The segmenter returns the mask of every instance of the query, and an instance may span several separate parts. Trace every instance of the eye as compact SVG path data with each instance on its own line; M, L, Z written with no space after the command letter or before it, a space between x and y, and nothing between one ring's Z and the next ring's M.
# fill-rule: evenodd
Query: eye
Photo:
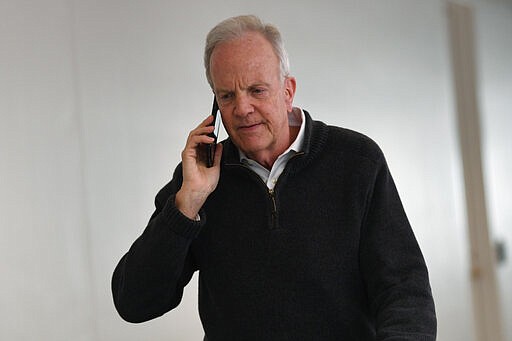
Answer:
M257 87L253 88L251 90L252 95L256 97L263 97L265 96L267 92L265 88Z
M227 93L221 93L217 98L220 103L229 103L233 98L234 94L229 92Z

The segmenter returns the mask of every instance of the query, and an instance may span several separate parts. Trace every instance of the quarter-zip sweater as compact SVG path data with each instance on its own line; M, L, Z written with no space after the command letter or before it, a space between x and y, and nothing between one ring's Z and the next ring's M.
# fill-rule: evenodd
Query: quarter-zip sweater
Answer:
M115 306L122 317L129 322L143 322L165 314L180 303L184 288L195 271L199 270L199 312L207 341L294 340L436 340L436 318L426 265L405 213L382 152L370 138L356 132L314 121L306 111L306 130L303 152L291 157L272 192L253 171L240 163L238 150L229 139L225 140L219 183L202 208L200 221L189 220L176 207L174 197L182 182L182 167L178 165L171 180L155 197L156 208L145 230L119 262L113 274L112 287Z

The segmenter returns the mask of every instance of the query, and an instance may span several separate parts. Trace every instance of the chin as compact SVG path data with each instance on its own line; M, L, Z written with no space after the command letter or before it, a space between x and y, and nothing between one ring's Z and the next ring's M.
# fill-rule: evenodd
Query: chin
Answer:
M239 139L239 143L236 145L240 148L245 152L252 153L257 152L263 150L267 148L267 144L263 143L262 138L258 138L250 139L245 138L243 139Z
M254 144L242 143L239 148L247 155L252 155L259 152L266 149L265 148L263 145L258 144Z

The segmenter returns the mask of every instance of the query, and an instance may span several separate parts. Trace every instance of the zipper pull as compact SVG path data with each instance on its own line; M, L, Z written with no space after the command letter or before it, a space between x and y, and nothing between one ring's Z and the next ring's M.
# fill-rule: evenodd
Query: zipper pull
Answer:
M272 224L271 228L276 228L277 226L277 207L275 198L275 194L274 189L269 189L268 191L269 195L272 205L271 213L272 219Z

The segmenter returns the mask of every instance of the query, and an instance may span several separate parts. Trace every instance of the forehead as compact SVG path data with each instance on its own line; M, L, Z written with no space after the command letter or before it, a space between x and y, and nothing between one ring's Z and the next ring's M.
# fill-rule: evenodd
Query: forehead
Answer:
M264 75L272 77L279 72L279 61L271 45L260 33L254 32L249 32L239 38L222 43L216 46L212 54L210 61L210 68L213 81L226 80L230 78L237 78L260 75Z

